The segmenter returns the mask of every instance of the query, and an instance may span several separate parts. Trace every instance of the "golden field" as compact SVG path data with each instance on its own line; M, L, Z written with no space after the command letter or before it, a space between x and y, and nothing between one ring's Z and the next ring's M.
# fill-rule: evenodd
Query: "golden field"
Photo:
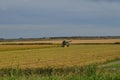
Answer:
M18 65L22 68L31 68L48 67L65 67L78 66L85 65L93 63L100 63L117 58L120 58L120 45L69 45L71 46L67 48L67 47L64 48L59 46L51 45L0 45L0 68L16 67Z
M0 45L0 52L3 51L10 51L17 50L21 50L34 49L38 49L47 48L56 47L58 45Z

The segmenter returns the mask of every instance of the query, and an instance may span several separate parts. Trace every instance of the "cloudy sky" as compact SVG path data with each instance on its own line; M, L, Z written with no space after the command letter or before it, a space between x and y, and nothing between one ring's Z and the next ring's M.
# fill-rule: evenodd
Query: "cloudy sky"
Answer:
M21 37L25 38L40 37L45 37L64 36L120 36L120 0L0 0L0 38L17 38Z

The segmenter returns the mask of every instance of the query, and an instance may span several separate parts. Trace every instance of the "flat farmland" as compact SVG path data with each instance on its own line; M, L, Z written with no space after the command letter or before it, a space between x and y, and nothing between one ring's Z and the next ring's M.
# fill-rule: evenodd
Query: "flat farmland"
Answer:
M71 44L75 44L86 43L113 43L120 42L120 39L69 39L67 40L72 42L71 43ZM47 39L46 40L42 40L32 41L33 40L29 41L17 41L13 42L15 41L11 42L0 42L0 44L17 44L21 43L26 44L26 43L31 44L29 43L33 44L31 43L37 43L35 44L40 43L45 43L58 44L62 44L60 43L64 40L66 40L68 39L49 39L51 40Z
M3 51L10 51L21 50L34 49L38 49L47 48L56 47L58 45L0 45L0 52Z
M95 63L100 63L117 58L120 58L120 45L70 45L70 47L66 47L64 48L59 46L51 45L0 45L0 68L3 68L16 67L18 64L20 68L31 68L48 67L63 67L80 66Z

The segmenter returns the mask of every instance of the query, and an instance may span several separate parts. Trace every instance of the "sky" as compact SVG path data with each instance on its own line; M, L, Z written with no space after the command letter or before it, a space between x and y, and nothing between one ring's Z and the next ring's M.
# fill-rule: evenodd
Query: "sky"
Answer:
M0 38L30 38L49 37L68 36L120 36L120 0L0 0Z

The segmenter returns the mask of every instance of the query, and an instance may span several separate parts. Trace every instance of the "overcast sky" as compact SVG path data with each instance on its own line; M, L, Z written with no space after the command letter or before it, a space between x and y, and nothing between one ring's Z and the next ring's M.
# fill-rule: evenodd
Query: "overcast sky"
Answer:
M45 37L64 36L120 36L120 0L0 0L0 38L17 38L21 37L25 38L40 37Z

